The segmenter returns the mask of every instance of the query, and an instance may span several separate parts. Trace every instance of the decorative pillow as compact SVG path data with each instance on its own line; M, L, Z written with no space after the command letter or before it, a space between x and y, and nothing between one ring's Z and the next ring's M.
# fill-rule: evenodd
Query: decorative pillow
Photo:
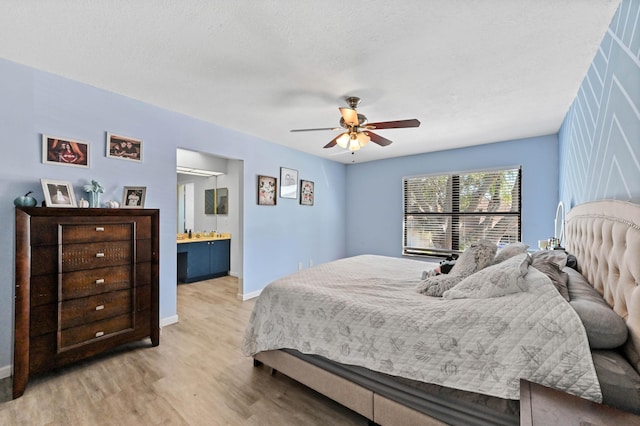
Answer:
M580 273L570 268L565 268L562 270L568 274L568 288L570 299L570 304L577 313L581 320L585 328L589 343L592 349L610 349L618 347L625 343L628 335L628 330L624 321L608 304L597 291L588 282Z
M543 250L539 251L532 252L532 258L537 259L535 258L540 258L545 259L549 261L552 261L557 264L561 268L565 268L567 261L567 253L563 250Z
M569 277L567 273L562 271L556 262L555 262L548 257L538 256L532 256L532 262L531 266L548 276L560 294L568 301L570 300L569 293L567 285Z
M526 290L527 288L524 277L528 272L528 267L531 261L530 257L526 252L512 257L500 263L490 266L475 273L464 279L450 290L444 292L443 297L448 299L467 298L488 298L497 297Z
M504 261L510 258L519 254L525 253L529 247L528 245L521 242L517 242L513 243L510 243L506 245L498 251L493 261L493 265Z
M468 276L490 265L495 256L496 250L496 245L489 240L483 239L471 244L468 249L462 253L449 273L428 277L419 284L416 288L418 292L431 296L440 297L447 290L451 288Z

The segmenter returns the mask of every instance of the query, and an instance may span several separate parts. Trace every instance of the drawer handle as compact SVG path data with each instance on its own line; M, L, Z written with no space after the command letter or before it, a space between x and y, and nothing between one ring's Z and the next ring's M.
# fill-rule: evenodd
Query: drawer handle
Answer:
M96 332L95 335L96 339L98 337L100 337L104 335L104 332L102 331L98 331L100 332Z
M101 258L105 257L105 253L101 252L99 252L95 254L96 258Z
M97 232L104 232L105 228L103 227L96 227L95 230Z
M96 306L95 310L97 311L102 310L104 309L104 305L99 305L97 306Z
M102 284L106 281L103 279L97 279L96 281L95 279L95 284Z

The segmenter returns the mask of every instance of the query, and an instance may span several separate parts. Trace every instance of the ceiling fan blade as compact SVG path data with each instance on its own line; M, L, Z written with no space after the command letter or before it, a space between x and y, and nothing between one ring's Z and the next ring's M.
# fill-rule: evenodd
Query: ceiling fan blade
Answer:
M389 121L385 122L369 123L364 126L368 129L380 129L397 128L401 128L420 127L420 121L416 119L408 119L410 120Z
M345 133L343 133L337 136L327 144L322 148L330 148L336 145L337 143L337 139L343 135Z
M340 107L339 109L343 119L345 123L349 126L357 126L359 123L358 115L356 110L354 109L344 107Z
M318 128L298 129L293 129L289 131L291 132L300 132L315 131L334 130L339 130L342 128L331 127L328 127L324 128Z
M393 142L392 141L367 130L365 134L369 136L371 141L381 146L385 146L389 145Z

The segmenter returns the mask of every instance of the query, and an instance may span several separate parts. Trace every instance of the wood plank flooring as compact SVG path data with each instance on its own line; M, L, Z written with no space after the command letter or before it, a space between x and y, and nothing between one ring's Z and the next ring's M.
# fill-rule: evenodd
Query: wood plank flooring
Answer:
M280 374L271 376L266 368L254 368L251 358L244 357L240 351L241 339L255 301L242 302L236 299L237 280L231 276L178 286L178 313L180 322L163 328L159 347L152 348L147 340L127 346L127 350L121 350L30 380L24 396L15 400L0 403L0 425L338 425L367 425L366 419ZM4 379L0 395L9 395L10 379Z

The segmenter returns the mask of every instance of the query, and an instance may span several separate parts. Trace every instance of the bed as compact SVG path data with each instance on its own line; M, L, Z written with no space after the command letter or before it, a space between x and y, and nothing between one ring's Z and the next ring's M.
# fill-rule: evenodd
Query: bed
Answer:
M569 286L564 296L548 277L529 265L515 287L507 282L510 291L484 298L466 295L441 298L425 296L414 291L422 272L437 265L406 259L365 256L339 260L288 276L267 286L257 302L243 342L243 353L254 357L255 365L266 365L314 389L379 424L518 424L520 377L596 401L632 410L640 408L640 350L640 294L637 288L640 278L640 206L628 202L604 201L577 206L568 213L566 228L567 251L576 256L578 272L564 268L569 284L584 277L595 289L609 311L603 315L597 309L582 317L586 302L576 300L584 290ZM585 318L596 318L596 329L610 312L613 317L611 324L623 324L616 336L607 329L592 331ZM521 258L531 258L527 254L504 261L522 268ZM345 286L358 291L344 294ZM476 312L470 306L481 307Z

